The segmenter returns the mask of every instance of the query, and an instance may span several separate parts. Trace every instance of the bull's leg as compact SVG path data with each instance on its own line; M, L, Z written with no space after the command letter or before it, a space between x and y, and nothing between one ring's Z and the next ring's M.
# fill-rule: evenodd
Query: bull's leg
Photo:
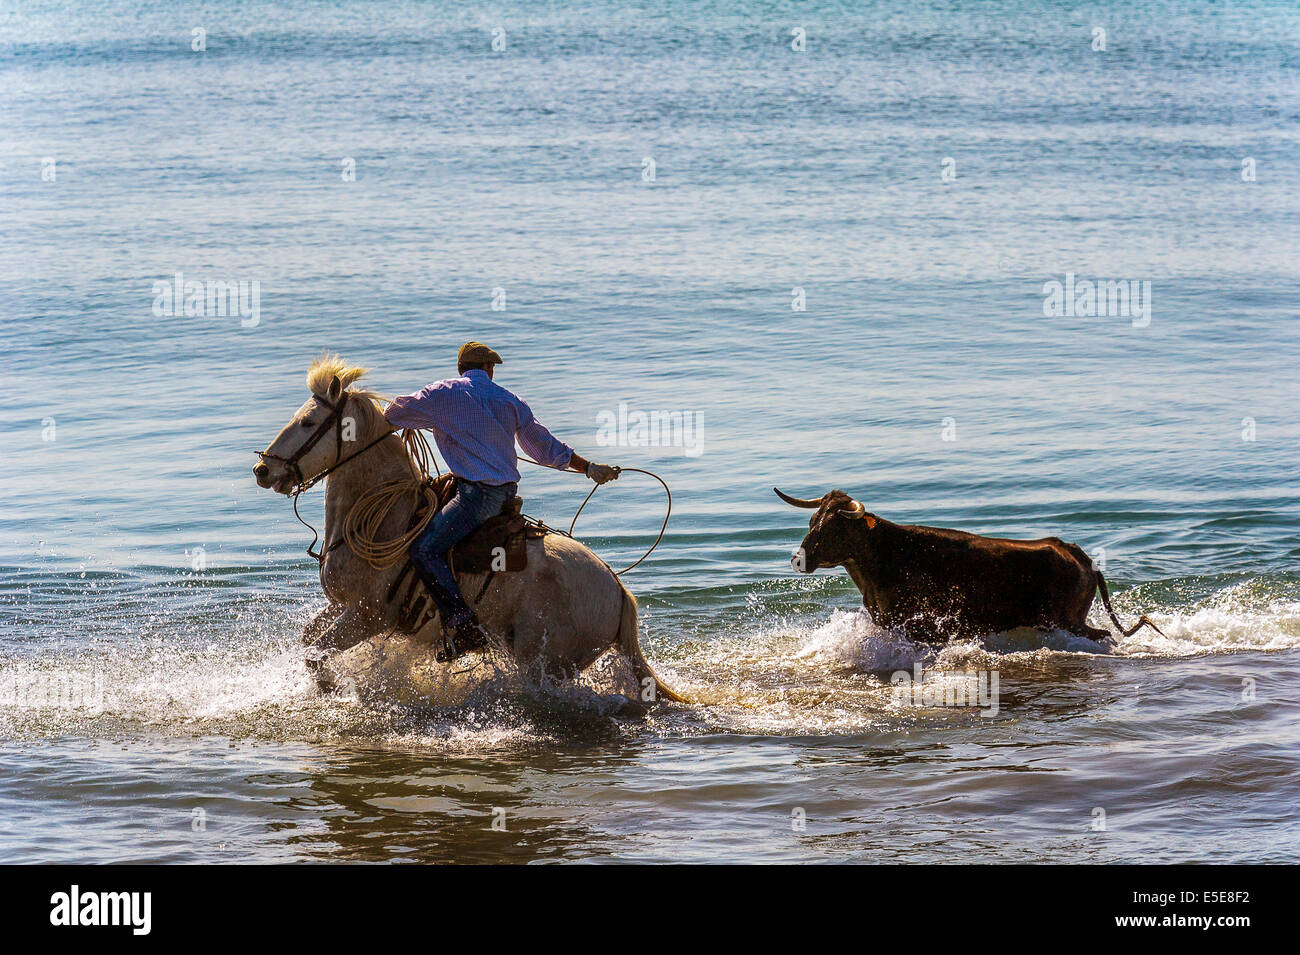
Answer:
M1044 612L1035 626L1046 638L1053 632L1064 631L1068 633L1085 637L1111 648L1115 642L1109 630L1094 627L1088 624L1086 619L1088 607L1085 605L1080 608L1072 608L1068 615L1059 616Z
M1086 620L1087 610L1086 605L1082 610L1073 614L1071 618L1060 622L1052 622L1043 625L1044 631L1061 630L1093 640L1109 648L1114 646L1115 642L1114 638L1110 631L1089 625Z
M1063 620L1061 628L1071 633L1084 636L1099 643L1108 648L1114 647L1116 641L1109 630L1090 626L1087 621L1097 588L1094 572L1091 565L1091 561L1082 550L1072 545L1068 545L1077 563L1079 580L1078 585L1073 594L1066 598L1064 610L1047 611L1048 615Z
M1110 631L1103 629L1092 627L1084 623L1078 631L1089 638L1107 647L1113 647L1116 642L1114 636Z

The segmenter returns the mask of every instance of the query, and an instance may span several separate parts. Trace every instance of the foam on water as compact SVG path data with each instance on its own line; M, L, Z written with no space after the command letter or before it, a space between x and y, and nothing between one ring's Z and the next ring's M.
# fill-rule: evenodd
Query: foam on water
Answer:
M175 620L157 608L146 614L137 600L134 618L149 622L144 631L59 641L33 653L10 649L0 652L0 739L36 739L70 735L111 739L143 733L307 741L348 741L454 752L487 750L554 738L539 722L599 720L638 708L623 693L626 675L617 662L601 659L578 684L528 681L511 662L499 656L468 658L449 668L431 661L428 648L397 639L359 646L375 659L392 658L367 681L345 680L339 692L322 694L307 671L297 633L316 608L235 599L236 606L210 619L232 621L214 626L187 616Z
M98 737L147 729L190 735L217 733L288 740L351 739L454 750L492 749L547 737L538 724L568 713L583 721L638 714L622 663L609 653L576 684L536 683L502 657L468 660L450 668L431 662L426 649L399 639L359 647L351 674L364 677L337 694L322 695L306 672L296 631L313 610L307 605L292 607L238 599L231 629L213 633L188 617L183 623L156 612L147 635L46 647L38 654L7 652L0 660L0 735L17 739L75 732ZM667 707L659 724L667 733L684 728L783 734L863 732L908 710L888 686L892 674L924 672L930 680L973 670L1015 671L1063 658L1112 653L1102 645L1074 634L1025 630L935 646L911 642L904 633L879 628L864 610L803 613L792 620L770 612L764 601L780 601L780 589L756 584L748 617L701 640L652 631L666 623L654 618L646 646L663 680L700 704L693 708ZM1279 651L1300 646L1300 601L1274 581L1247 579L1230 583L1180 606L1157 606L1142 587L1115 599L1122 620L1145 607L1166 634L1143 631L1115 646L1114 657L1175 658L1253 650ZM1166 593L1181 593L1185 583L1162 584Z
M1277 594L1270 582L1252 578L1229 585L1185 607L1151 608L1138 589L1113 600L1122 621L1132 622L1143 607L1164 633L1163 637L1146 627L1111 648L1085 637L1057 629L1048 633L1027 629L990 635L981 640L954 641L942 647L913 644L903 631L891 631L877 626L866 611L834 611L828 620L814 629L797 656L818 663L876 673L910 669L919 664L942 669L971 662L976 659L1011 658L1026 654L1042 657L1043 652L1159 657L1180 657L1249 650L1284 650L1300 646L1300 600ZM1095 606L1091 625L1104 628L1107 622Z
M1150 614L1165 636L1145 628L1121 644L1120 652L1134 656L1178 657L1247 650L1278 651L1300 647L1300 600L1278 592L1268 581L1249 579L1229 586L1195 602L1191 606Z
M798 658L818 663L876 673L912 669L916 664L929 665L934 659L934 649L914 644L901 635L877 626L866 611L834 611L829 620L814 630L808 641L798 652Z

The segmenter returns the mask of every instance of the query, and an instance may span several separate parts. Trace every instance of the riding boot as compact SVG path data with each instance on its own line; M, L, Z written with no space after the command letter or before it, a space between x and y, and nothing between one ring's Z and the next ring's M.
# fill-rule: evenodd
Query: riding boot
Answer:
M424 585L438 611L442 634L442 647L434 654L438 662L449 662L487 645L489 638L479 623L473 611L460 594L449 594L432 575L426 575L415 563L416 574Z

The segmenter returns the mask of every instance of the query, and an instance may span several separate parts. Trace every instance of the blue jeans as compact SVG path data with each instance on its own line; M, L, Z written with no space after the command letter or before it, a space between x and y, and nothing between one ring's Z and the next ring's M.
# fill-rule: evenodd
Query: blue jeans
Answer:
M517 493L517 484L491 485L457 479L455 496L438 512L411 546L410 555L417 574L426 586L438 607L444 627L456 627L471 620L473 615L464 598L446 558L451 548L489 519L499 514L504 504Z

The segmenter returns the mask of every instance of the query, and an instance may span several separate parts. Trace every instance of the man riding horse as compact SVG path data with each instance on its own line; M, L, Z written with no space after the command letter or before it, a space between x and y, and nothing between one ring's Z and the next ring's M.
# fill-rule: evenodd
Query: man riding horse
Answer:
M458 377L431 383L420 391L393 399L383 414L393 427L431 430L444 460L455 477L455 496L437 513L410 548L413 567L439 610L450 660L486 646L489 638L463 596L446 556L451 548L500 511L516 495L519 478L515 442L535 461L554 468L582 472L599 485L618 477L620 469L587 461L538 422L526 401L494 382L494 366L504 363L498 352L474 340L463 345L458 351Z

